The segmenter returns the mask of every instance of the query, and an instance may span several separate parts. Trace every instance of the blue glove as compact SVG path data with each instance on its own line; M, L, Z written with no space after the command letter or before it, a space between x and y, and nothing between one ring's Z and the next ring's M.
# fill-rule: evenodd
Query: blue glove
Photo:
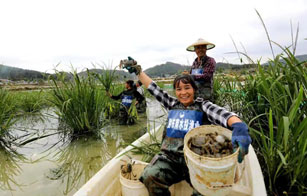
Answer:
M251 138L248 132L248 126L243 122L236 122L231 125L232 131L232 144L235 152L239 146L239 152L238 161L240 164L243 160L245 155L248 154L248 148L251 143Z

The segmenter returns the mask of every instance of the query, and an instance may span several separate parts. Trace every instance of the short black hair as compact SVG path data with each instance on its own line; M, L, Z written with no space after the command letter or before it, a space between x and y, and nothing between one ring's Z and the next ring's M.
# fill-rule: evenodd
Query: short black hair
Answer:
M132 80L127 80L126 82L132 89L134 86L134 81Z
M142 86L142 82L139 80L136 82L141 86Z
M198 89L194 80L192 76L188 74L184 74L182 75L178 75L174 80L173 85L173 89L177 89L176 88L179 84L181 82L185 84L191 84L191 85L196 92L197 90Z

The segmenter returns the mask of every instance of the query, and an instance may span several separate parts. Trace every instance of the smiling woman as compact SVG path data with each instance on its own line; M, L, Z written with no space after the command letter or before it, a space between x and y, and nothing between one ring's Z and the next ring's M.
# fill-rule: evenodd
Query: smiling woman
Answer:
M175 90L176 96L181 103L183 103L183 105L187 106L193 103L194 99L194 95L197 90L197 87L194 81L190 76L186 75L181 75L183 76L177 77L174 81L174 82L173 86Z
M242 162L244 155L248 154L248 149L251 139L248 133L248 126L240 120L235 113L230 112L223 108L214 104L209 101L195 96L195 92L197 89L196 85L191 75L180 75L175 78L173 85L177 98L169 96L167 92L162 90L153 80L142 71L141 66L130 62L134 61L130 56L129 60L124 60L120 62L131 73L135 72L139 79L153 96L169 110L168 114L168 118L164 128L162 143L160 151L151 161L144 171L139 180L143 182L151 195L170 195L169 188L172 185L184 180L190 183L189 172L183 154L183 139L187 132L196 127L203 125L216 124L233 130L232 135L232 144L235 150L240 146L240 150L238 162ZM199 195L198 191L194 189L194 195Z

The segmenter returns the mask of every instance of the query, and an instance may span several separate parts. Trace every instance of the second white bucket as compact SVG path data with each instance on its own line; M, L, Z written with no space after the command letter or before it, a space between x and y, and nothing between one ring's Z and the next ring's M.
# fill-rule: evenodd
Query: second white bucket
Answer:
M130 180L122 176L122 174L120 171L120 180L122 192L122 196L148 196L149 194L146 187L145 186L142 182L138 180ZM141 175L143 171L147 164L147 163L139 161L136 162L136 163L132 165L132 169L134 176L135 174L137 179L141 176Z
M231 190L234 183L237 164L237 161L239 150L228 156L220 158L213 158L201 156L197 154L190 150L188 146L188 142L191 137L198 136L204 136L209 133L213 133L216 132L220 135L224 135L231 140L232 132L229 130L220 126L212 125L204 125L198 127L191 130L185 135L184 142L184 154L187 165L189 170L191 182L193 186L196 190L202 194L207 195L212 195L223 196L228 194Z

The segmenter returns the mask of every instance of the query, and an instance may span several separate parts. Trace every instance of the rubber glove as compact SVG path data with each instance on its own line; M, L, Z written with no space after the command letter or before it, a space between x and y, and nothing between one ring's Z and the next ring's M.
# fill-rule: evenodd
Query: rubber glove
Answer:
M142 69L140 65L137 65L137 61L135 61L132 57L128 57L128 59L122 60L120 62L120 68L126 69L130 72L128 73L136 73L134 74L139 75L141 73Z
M239 152L238 161L240 164L243 160L245 155L248 154L248 150L249 146L251 143L251 138L248 132L248 126L243 122L236 122L231 125L232 131L232 144L235 152L239 146Z

